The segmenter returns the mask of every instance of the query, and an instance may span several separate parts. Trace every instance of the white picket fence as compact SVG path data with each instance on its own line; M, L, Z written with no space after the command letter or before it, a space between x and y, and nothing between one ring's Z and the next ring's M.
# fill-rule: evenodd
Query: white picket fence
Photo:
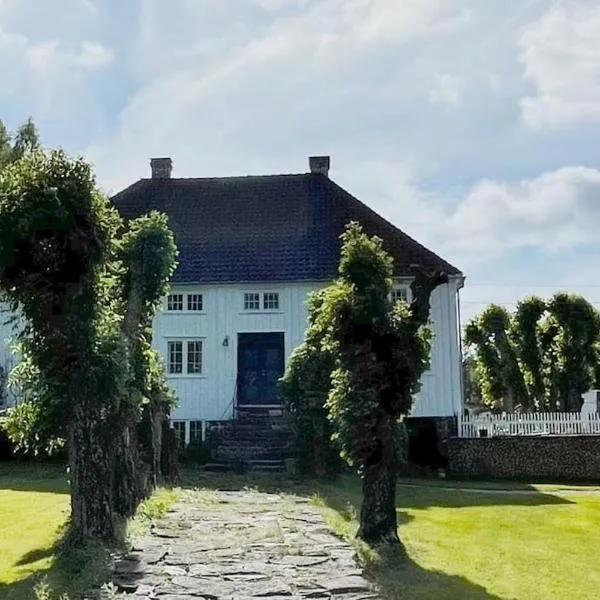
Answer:
M600 414L562 413L557 412L553 413L507 413L500 415L470 416L460 416L458 420L458 429L459 437L467 438L501 436L566 435L600 435Z

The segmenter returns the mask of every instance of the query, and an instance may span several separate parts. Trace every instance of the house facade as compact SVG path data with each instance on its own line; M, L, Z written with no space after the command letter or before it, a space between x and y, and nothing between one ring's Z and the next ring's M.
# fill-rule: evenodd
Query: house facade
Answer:
M167 214L179 249L179 266L173 279L171 289L154 321L153 343L165 360L169 384L179 398L172 420L182 442L201 439L209 423L232 419L238 410L275 410L281 405L276 388L292 350L303 341L307 320L307 294L326 285L336 276L341 234L349 221L359 221L366 233L382 237L385 249L394 257L394 297L410 300L410 267L416 263L428 269L444 269L450 281L434 290L431 299L431 318L434 336L430 371L423 375L422 385L410 416L435 419L451 417L462 412L461 359L459 329L458 297L465 278L460 271L392 225L329 178L329 157L310 157L309 172L301 174L210 178L173 178L170 158L151 159L152 177L138 181L111 198L126 220L156 209Z

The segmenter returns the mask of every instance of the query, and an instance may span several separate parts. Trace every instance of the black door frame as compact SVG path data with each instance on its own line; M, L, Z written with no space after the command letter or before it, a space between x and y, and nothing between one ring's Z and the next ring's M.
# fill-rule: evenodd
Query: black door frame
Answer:
M240 350L245 346L241 343L241 340L244 336L260 338L262 336L271 336L276 335L280 337L282 364L282 376L285 369L285 331L251 331L249 332L237 332L237 339L236 374L236 408L249 409L263 409L280 408L282 404L281 402L274 404L240 404L240 384Z

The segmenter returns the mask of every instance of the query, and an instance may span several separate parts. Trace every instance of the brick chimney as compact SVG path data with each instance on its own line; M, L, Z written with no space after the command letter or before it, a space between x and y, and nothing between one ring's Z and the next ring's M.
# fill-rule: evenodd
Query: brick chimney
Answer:
M328 177L330 166L330 156L310 156L309 159L310 172L313 174L320 174L324 175Z
M167 179L171 178L172 168L173 163L171 157L165 157L163 158L151 158L150 162L151 166L151 175L152 179Z

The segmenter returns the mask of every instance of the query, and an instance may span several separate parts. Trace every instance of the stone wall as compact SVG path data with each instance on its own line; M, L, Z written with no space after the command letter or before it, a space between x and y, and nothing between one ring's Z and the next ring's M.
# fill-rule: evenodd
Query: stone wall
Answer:
M505 479L569 481L600 481L600 436L591 436L586 436L495 437L485 438L453 438L448 441L448 462L449 472L455 477L481 477Z

